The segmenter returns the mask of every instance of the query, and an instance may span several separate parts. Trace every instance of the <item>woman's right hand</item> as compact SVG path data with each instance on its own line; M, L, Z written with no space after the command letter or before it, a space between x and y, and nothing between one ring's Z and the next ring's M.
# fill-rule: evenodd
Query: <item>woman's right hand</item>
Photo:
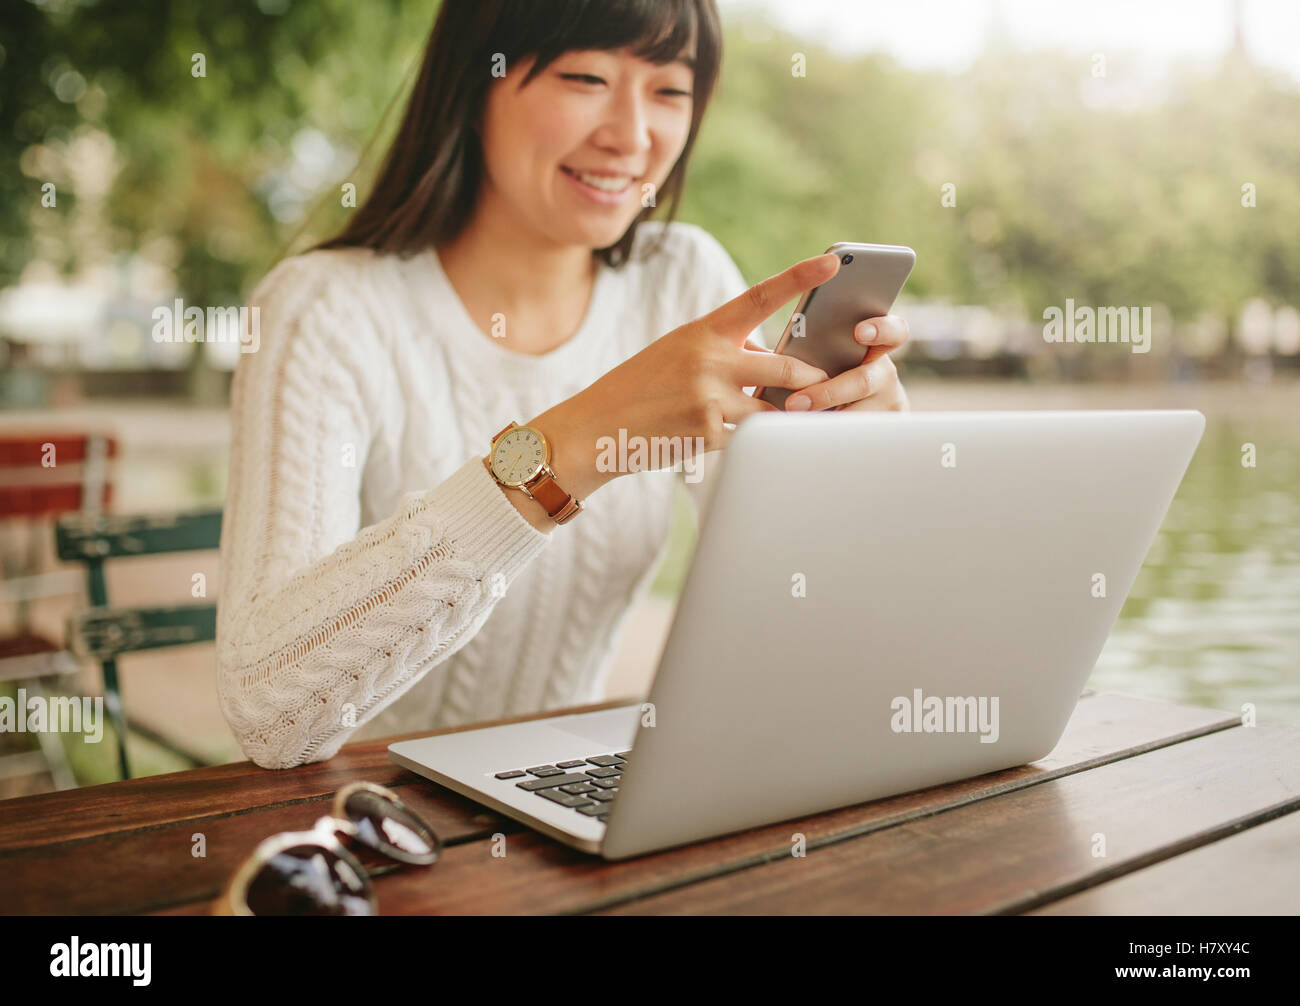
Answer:
M725 446L732 432L723 424L736 424L757 411L781 411L743 391L747 387L777 387L796 390L827 380L829 374L796 358L745 345L749 333L784 304L831 278L839 269L838 255L827 253L803 261L759 283L707 315L669 332L574 396L532 420L552 444L554 469L574 486L567 490L580 497L622 472L599 472L596 467L600 437L611 437L617 443L622 428L627 438L675 437L710 452Z

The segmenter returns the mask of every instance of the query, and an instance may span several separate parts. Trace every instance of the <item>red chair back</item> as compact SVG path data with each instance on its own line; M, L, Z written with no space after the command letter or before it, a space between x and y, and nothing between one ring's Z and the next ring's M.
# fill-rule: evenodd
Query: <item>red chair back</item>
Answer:
M60 434L50 435L9 433L0 435L0 518L53 516L74 511L96 512L109 506L112 496L109 461L117 456L117 443L113 438L100 434Z

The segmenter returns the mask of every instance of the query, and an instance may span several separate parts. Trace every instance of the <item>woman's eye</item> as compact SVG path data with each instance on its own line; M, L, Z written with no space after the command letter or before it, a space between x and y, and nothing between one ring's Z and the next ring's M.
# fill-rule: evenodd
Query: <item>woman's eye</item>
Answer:
M567 80L572 80L588 84L600 85L605 83L604 79L595 75L579 73L564 73L560 76ZM692 96L692 92L679 89L666 88L662 89L660 93L673 96L683 96L688 97Z

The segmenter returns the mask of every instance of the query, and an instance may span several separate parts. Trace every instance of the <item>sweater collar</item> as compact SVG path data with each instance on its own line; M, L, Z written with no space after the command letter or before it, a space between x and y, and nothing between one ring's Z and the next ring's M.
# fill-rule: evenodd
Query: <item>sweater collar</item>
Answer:
M571 361L586 356L591 342L613 335L606 329L610 322L607 305L614 270L601 260L597 259L597 271L586 311L576 332L563 343L543 354L526 354L507 349L498 341L481 331L471 317L445 272L435 248L430 247L420 258L424 261L437 302L446 308L448 314L444 319L446 332L457 340L458 347L487 363L515 371L542 372L567 370Z

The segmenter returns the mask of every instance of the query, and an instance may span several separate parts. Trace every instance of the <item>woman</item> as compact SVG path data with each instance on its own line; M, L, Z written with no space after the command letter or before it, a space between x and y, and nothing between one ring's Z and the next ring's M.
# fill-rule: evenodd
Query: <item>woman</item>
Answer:
M695 225L645 221L660 198L679 199L691 149L720 64L720 30L713 0L445 0L432 31L419 79L372 195L337 238L273 268L252 296L261 311L262 349L242 360L234 383L231 475L222 544L224 577L218 630L219 690L223 711L244 752L261 767L286 767L331 757L345 741L546 709L598 698L616 630L652 571L668 535L675 475L670 467L621 478L597 462L600 437L698 437L706 452L724 446L731 426L768 405L745 394L759 384L803 390L813 409L908 407L888 353L908 336L901 318L870 319L854 332L868 349L863 365L835 378L745 341L774 309L835 274L835 255L810 258L750 290L720 243ZM495 435L513 421L539 430L550 445L551 493L533 498L497 479L525 453L516 437L485 465Z

